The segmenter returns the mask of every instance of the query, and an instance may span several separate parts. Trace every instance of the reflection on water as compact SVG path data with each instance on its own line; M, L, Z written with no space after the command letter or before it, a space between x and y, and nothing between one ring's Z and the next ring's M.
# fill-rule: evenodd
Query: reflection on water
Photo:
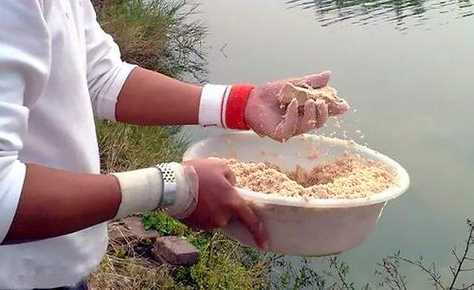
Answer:
M292 8L299 7L305 9L314 9L317 19L322 26L326 26L343 21L349 21L353 24L365 25L380 22L391 22L395 23L397 28L404 31L410 25L418 25L428 18L429 13L433 13L442 14L448 15L452 18L464 18L474 15L474 4L469 0L368 0L287 0L286 3Z

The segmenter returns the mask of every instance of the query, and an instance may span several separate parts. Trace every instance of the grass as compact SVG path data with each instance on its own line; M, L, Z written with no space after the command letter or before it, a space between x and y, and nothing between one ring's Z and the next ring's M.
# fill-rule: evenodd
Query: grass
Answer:
M183 236L199 249L200 253L200 258L198 263L190 268L184 267L180 267L174 271L175 282L189 286L195 289L264 289L269 284L268 265L257 251L249 248L243 247L238 243L228 239L219 233L197 232L191 230L183 224L169 217L165 214L161 212L148 213L144 215L144 223L146 228L156 230L164 235L172 235Z
M128 257L122 258L112 254L108 254L104 258L98 270L94 273L90 279L90 285L91 289L121 289L126 290L149 289L192 289L176 282L166 265L160 265L141 258L133 257Z
M104 30L111 34L120 47L123 58L127 61L151 70L155 70L170 76L204 81L206 74L206 60L203 45L203 40L207 30L199 21L191 21L191 16L197 12L197 6L182 0L151 0L147 1L141 0L96 0L94 4L97 8L99 19Z
M161 162L180 161L184 148L186 148L187 142L184 138L180 137L176 134L176 128L170 127L143 127L132 125L118 124L107 121L101 121L96 123L96 127L101 158L101 167L103 172L108 172L129 170L152 166Z
M160 211L156 211L158 212L148 213L143 216L143 220L144 226L146 230L154 230L158 231L161 235L166 236L170 235L181 236L186 236L189 232L188 228L183 224L178 221L168 216L164 213Z

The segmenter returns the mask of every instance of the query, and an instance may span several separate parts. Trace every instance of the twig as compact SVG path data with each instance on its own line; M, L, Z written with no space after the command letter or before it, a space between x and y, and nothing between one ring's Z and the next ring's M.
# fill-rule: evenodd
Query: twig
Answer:
M455 273L455 270L453 266L450 266L448 267L450 271L454 278Z
M345 288L346 289L353 289L353 288L349 286L345 280L345 276L341 273L340 267L338 267L337 261L337 257L335 257L329 259L330 264L330 268L333 265L336 270L336 272L341 282Z
M468 254L471 243L474 237L473 235L474 233L474 226L468 221L468 225L469 223L470 228L467 241L465 246L464 249L463 255L461 259L458 259L457 255L455 255L457 260L458 260L458 266L450 286L449 285L449 289L454 289L455 284L459 276L459 273L461 273L462 266L465 261Z
M469 290L467 289L472 289L474 287L474 283L471 284L463 288L464 289Z
M416 266L429 275L435 283L435 284L439 286L440 288L445 290L446 288L441 282L438 276L429 269L425 267L422 263L415 262L407 258L400 256L389 256L389 258L398 259L412 265Z
M455 249L451 249L451 252L452 254L456 259L458 263L461 263L461 258L459 258L457 254Z
M391 288L394 289L402 289L407 290L407 287L404 278L400 273L398 270L398 260L393 261L390 257L383 259L383 264L380 265L384 268L384 272L388 274L389 276L384 279L385 283L389 283ZM396 288L391 284L395 284ZM399 256L399 253L397 253L396 256Z

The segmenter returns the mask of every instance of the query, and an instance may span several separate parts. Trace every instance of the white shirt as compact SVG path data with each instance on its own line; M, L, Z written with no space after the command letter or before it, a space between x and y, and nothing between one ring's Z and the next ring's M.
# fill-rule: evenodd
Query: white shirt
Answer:
M98 25L92 5L88 0L0 0L0 242L4 239L12 222L20 197L25 176L25 163L33 163L78 172L99 173L99 156L93 116L114 120L116 99L122 86L134 66L121 62L119 50L111 37L104 33ZM74 284L84 278L96 268L105 252L107 244L106 224L99 225L68 235L45 240L15 245L0 246L0 289L50 288Z

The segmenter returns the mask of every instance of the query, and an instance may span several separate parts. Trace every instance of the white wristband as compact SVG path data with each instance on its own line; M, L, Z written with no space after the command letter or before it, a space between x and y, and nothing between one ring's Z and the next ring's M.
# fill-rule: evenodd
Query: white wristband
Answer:
M153 210L157 208L162 197L162 188L163 188L161 172L157 168L154 167L148 168L137 170L112 174L118 179L121 191L122 199L117 213L115 218L122 218L138 212Z
M226 92L229 86L221 85L206 84L203 88L201 94L200 104L199 111L199 124L204 127L210 126L223 127L222 113L224 109L223 108L225 104L223 103Z
M181 219L188 217L196 208L198 199L198 177L196 172L192 166L182 166L180 163L165 163L155 167L131 171L111 174L117 178L120 186L122 197L120 206L115 218L122 218L135 213L163 208L173 217Z

